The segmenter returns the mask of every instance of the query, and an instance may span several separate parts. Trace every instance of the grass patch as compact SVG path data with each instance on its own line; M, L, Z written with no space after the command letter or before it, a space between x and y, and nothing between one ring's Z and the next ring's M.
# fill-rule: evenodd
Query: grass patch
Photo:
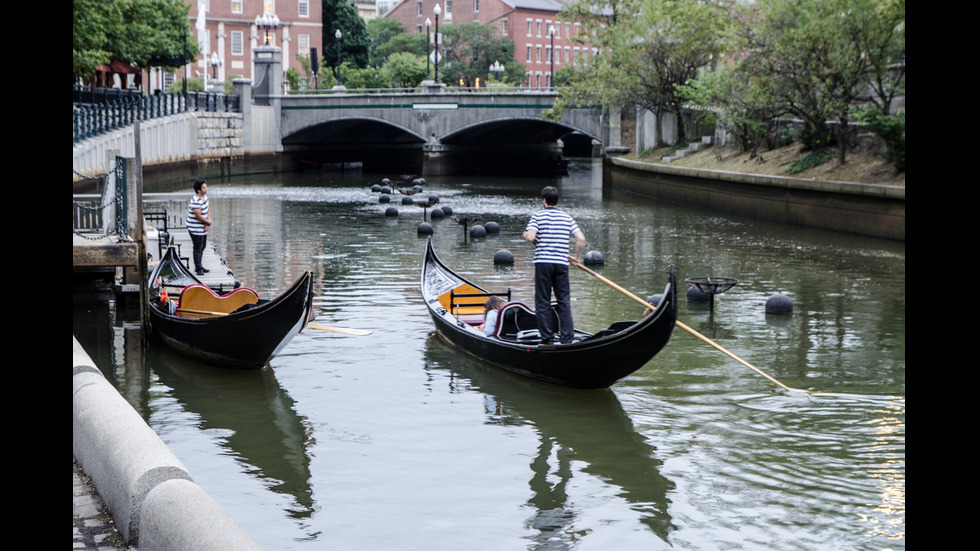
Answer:
M787 173L793 175L798 174L804 171L818 166L835 157L837 151L828 148L815 151L793 161L787 170Z

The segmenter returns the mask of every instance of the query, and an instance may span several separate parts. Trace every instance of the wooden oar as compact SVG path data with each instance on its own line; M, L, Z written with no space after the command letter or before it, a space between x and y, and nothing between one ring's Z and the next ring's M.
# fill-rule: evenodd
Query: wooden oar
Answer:
M708 338L679 321L675 321L677 326L703 341L761 375L780 387L788 391L801 392L810 392L803 390L789 387L727 350ZM579 268L621 292L630 298L641 304L648 309L655 309L656 307L632 293L585 266L572 257L569 257L569 262Z
M315 324L308 324L307 328L330 331L346 334L361 336L371 335L373 332L369 330L365 330L346 328L326 326Z
M314 324L309 324L305 327L312 329L324 330L359 336L364 336L372 334L373 332L369 330L352 329L348 328L325 326ZM224 316L229 314L223 312L219 312L185 309L179 309L178 312L209 316Z

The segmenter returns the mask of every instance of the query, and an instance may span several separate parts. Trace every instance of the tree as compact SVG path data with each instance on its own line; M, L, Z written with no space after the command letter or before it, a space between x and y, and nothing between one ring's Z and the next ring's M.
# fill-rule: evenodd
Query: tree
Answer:
M563 91L556 113L568 106L577 103L599 103L612 108L641 107L655 113L658 125L657 140L663 143L661 122L665 113L680 114L685 99L677 89L695 77L701 69L716 61L723 51L731 4L728 0L707 2L696 0L631 0L613 1L601 9L591 0L578 0L567 5L562 12L563 19L583 22L588 40L600 53L585 60L570 79L571 85ZM683 118L679 118L679 141L686 141L686 130Z
M99 65L108 64L113 55L108 49L108 34L114 32L122 23L121 2L110 0L73 0L73 81L90 77Z
M712 70L705 70L695 79L679 87L681 94L689 103L702 108L702 117L710 119L727 129L733 134L743 150L752 152L750 157L755 157L761 144L766 143L772 148L777 118L784 113L781 106L773 100L772 91L768 88L766 80L753 79L742 70L742 65L730 67L726 65Z
M404 34L404 30L400 22L394 19L382 18L375 18L368 21L366 27L369 39L369 65L373 67L380 67L384 65L390 53L385 46L395 37Z
M400 52L391 55L388 59L381 71L383 76L390 86L396 88L414 88L427 78L426 71L426 59L406 52Z
M868 94L869 78L879 71L875 66L884 67L889 52L894 53L899 46L888 38L874 53L869 49L885 36L896 36L890 30L901 29L901 47L904 51L904 0L764 0L757 0L740 33L744 40L746 55L743 62L753 78L766 79L777 101L790 113L803 119L808 125L813 147L825 146L830 140L828 121L837 121L838 165L845 164L848 127L862 98L889 104L895 87L886 85L877 93ZM891 13L883 30L880 25L881 13ZM879 10L898 3L901 9ZM904 63L899 82L904 82Z
M195 58L199 53L196 42L190 37L189 6L178 0L73 0L73 80L89 78L98 66L116 60L143 68L149 67L153 56L162 56L174 59L183 55L186 35L188 60Z
M478 77L485 82L489 74L489 68L496 60L506 64L509 74L513 64L515 44L512 38L499 37L497 28L493 25L476 23L456 24L443 27L444 43L440 43L442 55L439 68L445 67L445 81L462 80L462 85L469 87L474 86Z
M356 68L368 67L369 58L369 39L366 26L362 18L358 15L356 6L346 0L323 0L322 5L323 40L323 67L333 67L336 76L337 56L337 39L335 35L336 31L340 30L342 34L339 45L340 51L341 65L345 62Z

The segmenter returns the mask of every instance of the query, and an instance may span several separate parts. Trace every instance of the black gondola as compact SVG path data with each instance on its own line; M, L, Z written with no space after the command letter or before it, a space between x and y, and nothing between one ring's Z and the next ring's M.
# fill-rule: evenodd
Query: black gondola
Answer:
M576 330L575 341L569 344L542 343L537 333L534 312L521 303L509 302L500 309L498 325L494 336L488 337L477 326L483 322L483 302L492 294L510 294L506 293L491 293L459 276L443 264L436 256L430 239L426 248L421 277L421 292L439 335L455 347L493 365L539 380L579 388L605 388L642 367L666 345L676 322L676 288L674 274L671 267L663 300L655 310L638 321L619 321L594 334Z
M186 289L205 287L183 264L177 256L174 248L170 248L153 271L150 280L150 310L151 328L165 343L186 356L211 365L244 369L260 369L285 347L288 342L306 326L312 306L312 274L308 270L287 290L275 299L261 300L250 290L240 289L216 299L216 304L246 291L255 297L250 304L232 308L221 305L205 310L179 307L176 301L160 299L165 292L168 297L183 294Z

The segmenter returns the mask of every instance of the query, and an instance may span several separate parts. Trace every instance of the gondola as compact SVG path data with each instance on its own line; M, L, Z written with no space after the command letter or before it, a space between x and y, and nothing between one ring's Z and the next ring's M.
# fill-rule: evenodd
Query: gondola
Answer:
M219 296L200 282L182 263L173 248L169 248L150 276L149 308L152 332L172 348L188 357L212 365L244 369L259 369L266 365L307 324L312 306L312 274L308 271L280 296L270 300L261 300L254 291L243 287Z
M674 274L671 267L663 299L656 309L638 321L617 321L604 330L592 334L577 330L574 341L570 344L542 343L537 331L534 312L521 302L507 302L500 310L495 336L487 337L478 326L484 321L483 304L491 294L504 295L510 300L509 293L491 293L456 274L438 259L429 239L424 258L421 277L421 293L439 335L452 346L498 367L539 380L567 386L591 389L606 388L640 368L658 353L668 342L676 321L676 288Z

